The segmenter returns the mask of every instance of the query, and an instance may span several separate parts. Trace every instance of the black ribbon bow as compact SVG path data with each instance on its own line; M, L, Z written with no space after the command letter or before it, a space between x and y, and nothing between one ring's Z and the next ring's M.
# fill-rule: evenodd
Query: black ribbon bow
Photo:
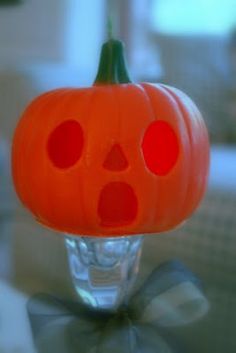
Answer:
M179 261L171 261L163 264L154 270L135 295L130 299L129 304L113 314L93 311L77 302L67 302L46 294L40 294L32 297L28 303L28 312L36 347L39 353L158 353L164 353L179 352L178 345L167 333L167 328L188 324L193 322L205 315L209 307L208 302L202 291L201 284L198 278Z

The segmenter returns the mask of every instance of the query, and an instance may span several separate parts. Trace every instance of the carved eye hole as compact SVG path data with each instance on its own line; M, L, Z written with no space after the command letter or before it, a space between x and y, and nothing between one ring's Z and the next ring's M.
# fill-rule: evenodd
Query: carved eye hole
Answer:
M55 128L49 136L47 148L49 157L52 162L55 166L59 168L64 169L71 167L79 160L81 156L84 143L83 133L82 129L80 125L77 121L73 120L69 120L64 122Z
M151 172L159 176L163 176L169 173L174 166L178 158L179 152L179 146L177 137L173 129L170 124L164 121L159 120L152 123L147 129L144 136L142 144L142 148L145 161L147 166Z

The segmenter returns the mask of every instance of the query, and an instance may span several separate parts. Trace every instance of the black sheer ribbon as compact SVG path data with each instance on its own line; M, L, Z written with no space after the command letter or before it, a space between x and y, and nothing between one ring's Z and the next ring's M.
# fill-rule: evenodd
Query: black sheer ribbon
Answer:
M205 315L210 307L203 291L199 279L179 261L171 261L163 264L154 270L138 291L130 300L128 306L120 308L118 312L111 314L104 312L96 312L89 309L77 302L68 302L46 294L39 294L31 298L28 303L28 313L36 348L39 353L158 353L183 352L182 347L179 351L179 345L168 333L170 328L192 323Z

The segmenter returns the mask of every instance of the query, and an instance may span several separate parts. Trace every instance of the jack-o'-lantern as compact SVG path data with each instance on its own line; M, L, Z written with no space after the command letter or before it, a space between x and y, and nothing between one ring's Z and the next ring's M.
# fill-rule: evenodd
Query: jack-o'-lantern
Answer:
M13 174L16 190L22 202L35 216L44 225L60 231L77 235L109 236L163 232L172 229L189 217L196 208L203 196L207 181L209 158L208 134L202 117L195 105L185 94L174 88L160 84L141 83L136 85L130 81L126 70L122 43L112 39L103 45L97 79L91 88L68 88L55 90L44 94L34 100L25 111L15 131L12 156Z

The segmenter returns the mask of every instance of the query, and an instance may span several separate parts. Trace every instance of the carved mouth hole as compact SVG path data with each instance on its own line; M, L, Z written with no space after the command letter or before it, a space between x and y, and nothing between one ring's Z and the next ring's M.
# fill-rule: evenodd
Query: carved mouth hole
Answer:
M136 218L137 214L137 200L136 196L132 187L126 183L122 182L111 182L105 186L101 192L98 205L98 214L101 220L102 226L107 227L118 227L128 225L133 222Z

